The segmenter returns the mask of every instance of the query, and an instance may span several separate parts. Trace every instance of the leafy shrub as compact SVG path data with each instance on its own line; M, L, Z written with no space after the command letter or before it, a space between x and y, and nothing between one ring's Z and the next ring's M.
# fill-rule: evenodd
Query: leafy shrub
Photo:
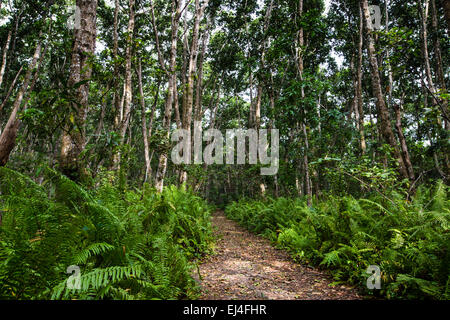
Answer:
M450 202L448 198L448 187L439 181L432 189L421 186L411 202L405 200L393 193L390 200L380 196L357 200L351 197L330 197L326 200L314 203L309 209L303 200L282 198L259 201L243 199L228 206L225 214L253 232L261 233L292 253L293 257L301 261L330 269L337 282L348 282L361 288L369 294L380 294L388 298L417 298L450 299L450 253L449 248ZM366 290L367 270L368 265L379 265L381 270L382 287L379 292Z
M172 299L196 296L196 287L191 275L193 265L192 261L208 251L212 236L209 217L210 209L204 201L189 191L168 187L160 194L147 187L140 190L122 192L106 180L101 182L99 187L92 191L87 190L51 169L46 170L44 182L40 185L18 172L5 168L0 168L0 209L2 213L2 222L0 226L0 299ZM80 266L80 290L68 289L66 269L72 265Z

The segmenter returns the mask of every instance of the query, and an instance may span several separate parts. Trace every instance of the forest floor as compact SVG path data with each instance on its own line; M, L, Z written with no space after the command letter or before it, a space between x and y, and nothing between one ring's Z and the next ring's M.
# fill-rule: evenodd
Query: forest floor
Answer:
M306 300L352 300L365 298L355 288L343 285L329 286L333 281L329 275L317 269L294 262L287 252L276 248L266 239L251 233L240 227L237 223L226 218L223 211L217 211L212 218L212 222L218 234L218 239L216 244L215 253L206 258L204 262L199 266L201 289L201 300L262 300L266 299L275 300L291 300L295 299ZM196 279L198 275L196 271Z

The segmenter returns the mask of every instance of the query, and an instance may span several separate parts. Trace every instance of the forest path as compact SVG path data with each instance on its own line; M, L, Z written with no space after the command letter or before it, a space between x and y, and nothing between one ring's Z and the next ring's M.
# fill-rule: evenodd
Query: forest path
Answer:
M223 211L217 211L212 218L213 225L217 230L219 237L216 244L215 253L207 258L199 267L202 292L200 299L205 300L261 300L265 299L276 300L291 300L295 299L320 300L327 299L344 300L363 299L353 288L341 285L333 287L328 285L333 281L330 277L317 269L295 263L285 251L274 248L268 240L247 231L234 222L225 217ZM195 273L197 279L199 274Z

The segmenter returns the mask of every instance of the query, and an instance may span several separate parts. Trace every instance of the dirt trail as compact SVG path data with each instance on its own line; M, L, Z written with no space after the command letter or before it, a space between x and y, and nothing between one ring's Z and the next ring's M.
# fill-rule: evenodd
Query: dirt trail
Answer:
M215 254L210 256L199 267L201 278L202 295L200 299L206 300L217 299L232 300L237 299L241 300L268 299L281 300L304 299L313 300L334 299L338 300L343 299L350 300L363 298L355 289L341 285L334 287L328 286L333 280L319 270L295 263L285 251L274 248L267 239L250 233L232 221L226 218L223 212L219 211L212 216L213 225L218 229L219 237L215 250Z

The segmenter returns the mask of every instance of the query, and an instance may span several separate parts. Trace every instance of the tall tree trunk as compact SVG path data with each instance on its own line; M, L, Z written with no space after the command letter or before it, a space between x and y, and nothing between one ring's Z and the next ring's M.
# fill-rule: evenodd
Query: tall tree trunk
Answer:
M119 0L115 0L114 20L113 25L113 47L114 69L114 82L113 103L115 115L114 116L114 130L119 134L122 120L122 113L120 99L120 82L119 73L118 50L118 28ZM119 165L119 151L115 151L113 155L111 170L117 170Z
M250 67L249 74L249 93L250 99L249 112L248 125L249 127L253 127L254 125L254 108L253 89L253 74L251 69Z
M187 72L190 54L188 38L189 33L188 32L188 26L187 21L188 23L187 15L188 11L184 12L183 31L183 52L182 50L183 63L181 69L181 84L183 92L182 95L182 108L186 107L187 103L187 94L186 90L187 86ZM183 128L183 123L181 119L179 109L175 108L175 117L177 124L177 128ZM183 122L184 120L184 109L183 110Z
M208 31L203 35L202 44L202 49L198 61L198 70L197 77L196 90L194 110L194 120L200 121L202 117L202 106L203 84L203 67L206 50L210 34L209 25L209 19L205 27Z
M171 34L171 43L169 67L167 72L168 76L168 89L163 120L163 127L166 131L166 136L168 140L170 137L170 128L172 112L173 96L173 89L176 78L175 68L176 64L177 45L178 39L177 35L181 11L181 1L172 0L172 5ZM164 180L167 168L168 156L167 154L161 153L159 157L158 167L155 179L155 187L158 192L162 192L164 184ZM166 70L160 50L158 44L158 51L159 59L163 69ZM154 26L156 29L156 25L154 22Z
M183 129L189 130L191 125L192 119L193 104L194 88L194 82L197 66L198 48L198 44L200 24L201 20L202 20L204 11L209 1L210 0L205 0L202 6L200 6L199 0L195 0L195 17L193 29L192 40L190 50L189 62L187 78L187 82L185 90L186 99L183 108L183 118L182 125Z
M408 172L409 180L412 182L416 181L415 180L415 176L408 149L405 137L404 138L403 130L401 122L402 118L402 109L404 96L401 99L400 105L394 105L395 112L396 116L396 127L399 140L405 165Z
M87 114L89 89L89 83L84 83L76 89L76 93L77 104L73 103L69 114L70 123L67 123L61 141L61 149L59 165L61 172L70 178L76 180L80 180L86 173L82 165L80 156L85 147L85 122ZM96 37L96 22L97 0L77 0L76 4L80 9L80 28L74 30L74 35L70 73L68 83L71 88L81 81L89 80L91 76L92 68L89 59L95 53Z
M125 135L128 128L131 113L132 97L132 58L133 40L133 36L135 21L135 17L134 10L135 0L129 0L129 19L127 31L127 42L126 55L125 59L126 61L125 72L124 109L123 119L122 119L120 135L121 135L121 144L124 144Z
M367 0L362 0L361 3L367 35L367 47L371 69L372 87L374 96L376 100L376 105L377 107L380 125L379 127L382 135L386 143L392 147L394 153L394 157L398 163L398 170L402 177L408 179L409 176L395 138L391 123L389 111L386 105L382 89L376 52L372 33L369 8Z
M0 139L0 166L4 166L8 161L10 155L15 145L17 133L21 122L18 116L24 97L26 96L29 89L29 85L31 80L32 74L40 56L42 47L40 41L36 47L33 57L28 67L23 84L19 90L13 105L12 111L9 118L7 123L1 134ZM25 110L27 107L26 102L22 109Z
M0 111L2 111L8 100L12 92L15 87L15 85L23 69L23 66L21 66L10 86L10 87L1 105L0 106ZM0 128L1 130L1 126Z
M19 24L21 21L21 17L24 11L24 7L22 6L19 10L15 17L15 23L14 32L12 38L12 42L11 49L9 52L8 56L10 57L7 61L5 69L4 79L2 81L6 83L8 79L9 69L10 66L12 62L14 56L17 37L18 32ZM47 3L46 8L48 8L49 4L48 5ZM45 13L48 14L48 13L49 12Z
M358 51L357 76L357 86L356 90L357 102L358 116L360 139L360 143L361 153L364 155L366 151L366 145L364 127L364 114L362 92L362 77L363 41L363 17L361 8L359 5L359 32Z
M194 102L194 83L197 66L198 50L198 46L200 23L203 17L204 10L208 4L209 0L205 0L203 4L200 7L200 0L195 0L195 14L193 30L192 39L190 50L189 63L188 67L187 80L184 95L187 99L184 99L183 111L182 128L186 130L191 130L193 108ZM184 184L187 180L187 172L182 171L180 177L180 184Z
M125 142L125 138L131 116L132 98L132 61L133 39L135 20L135 11L134 13L135 0L129 0L129 19L127 29L125 60L125 72L123 93L122 100L120 104L116 115L117 129L119 132L120 141L119 146L123 146ZM120 168L121 156L121 152L119 148L113 156L113 168L117 170Z
M441 50L438 32L439 31L438 24L436 1L435 0L431 0L432 8L432 16L433 38L435 52L436 68L436 73L438 77L440 88L442 92L447 93L447 92L443 67ZM448 99L443 99L441 103L445 114L449 114L448 111ZM444 157L447 169L447 172L450 172L450 163L449 156L445 152ZM446 117L444 120L444 126L445 130L450 131L450 122ZM446 1L450 5L450 1Z
M442 60L441 48L438 34L439 30L438 25L437 10L435 0L431 0L432 8L432 16L433 38L434 45L436 64L436 72L441 89L446 93L446 88L445 79ZM446 125L446 129L449 130L449 121L445 120ZM445 105L445 109L447 109L447 100L444 100L443 103Z
M264 17L263 35L262 46L260 54L261 54L260 63L260 72L258 75L258 80L257 93L256 100L254 108L254 128L259 130L261 119L261 105L263 90L264 76L263 76L265 65L266 43L266 34L269 27L270 21L273 5L274 0L271 0L266 10L265 19Z
M444 11L444 15L447 22L448 29L447 30L448 35L450 36L450 0L441 0Z
M138 82L141 107L142 119L142 129L144 148L144 154L146 166L145 177L144 182L146 182L149 177L151 181L151 166L149 150L149 142L148 138L146 114L146 109L143 89L142 80L142 66L141 59L139 59L137 77L138 75Z
M303 133L305 146L304 151L303 160L304 178L304 182L305 190L307 197L307 205L311 207L312 195L312 190L310 181L309 168L309 163L308 156L309 148L308 137L306 127L306 114L303 108L303 118L300 122L300 129ZM299 79L302 83L303 81L304 64L303 59L304 35L304 28L300 26L298 34L298 46L297 50L298 60L298 69ZM303 0L299 0L298 13L298 17L301 19L303 15ZM303 101L305 98L304 85L301 88L301 97Z
M352 120L353 112L355 115L356 121L356 126L359 131L358 113L357 104L357 91L356 93L357 87L356 70L354 66L355 55L353 52L349 63L350 69L350 71L353 76L352 83L353 81L354 95L352 101L350 102L349 111L347 117L347 121L350 126L353 122L353 118Z
M1 86L3 81L3 77L5 72L6 67L7 55L11 38L11 36L12 32L10 31L9 30L7 38L6 43L3 50L2 64L0 70L0 88Z
M435 93L436 93L434 84L432 76L430 62L429 58L428 41L428 34L427 23L429 12L429 0L425 0L425 8L422 7L422 2L419 3L420 8L419 9L421 18L422 40L422 51L425 73L429 90L431 91L433 95L432 97L433 105L437 105L438 103L434 97Z
M437 95L437 91L432 78L428 46L428 36L427 23L429 12L429 4L430 0L425 0L425 9L420 5L420 14L422 22L422 49L425 72L428 85L428 88L432 94L431 95L433 107L438 105L443 109L443 113L448 114L448 106L446 98L441 102L438 101ZM443 72L442 61L439 41L437 33L438 31L437 14L435 2L434 0L431 1L432 9L432 25L434 33L433 38L434 47L435 51L436 69L437 80L440 84L443 91L446 92L445 80ZM444 158L447 169L450 167L450 162L447 154L445 152ZM449 121L444 117L444 126L446 130L450 129ZM438 126L443 125L439 116L437 122Z
M309 172L309 168L308 153L307 155L309 148L308 135L307 133L306 126L302 121L301 126L301 128L303 132L304 137L305 149L303 159L303 164L305 175L305 186L307 197L307 205L311 207L312 195L312 191L311 180Z
M263 91L263 85L265 81L264 76L265 63L266 45L266 34L269 27L270 21L273 5L274 0L271 0L266 10L263 29L263 36L261 53L260 64L260 71L258 76L257 96L255 106L254 112L255 110L254 121L255 119L254 127L257 131L260 127L261 123L261 106ZM258 180L260 189L260 193L264 198L266 190L266 187L261 177Z
M390 62L390 53L389 46L386 50L386 56L388 75L388 79L387 96L388 94L387 103L387 108L390 109L392 102L393 82L393 74ZM389 9L388 11L389 5L389 1L385 0L385 32L389 32Z

